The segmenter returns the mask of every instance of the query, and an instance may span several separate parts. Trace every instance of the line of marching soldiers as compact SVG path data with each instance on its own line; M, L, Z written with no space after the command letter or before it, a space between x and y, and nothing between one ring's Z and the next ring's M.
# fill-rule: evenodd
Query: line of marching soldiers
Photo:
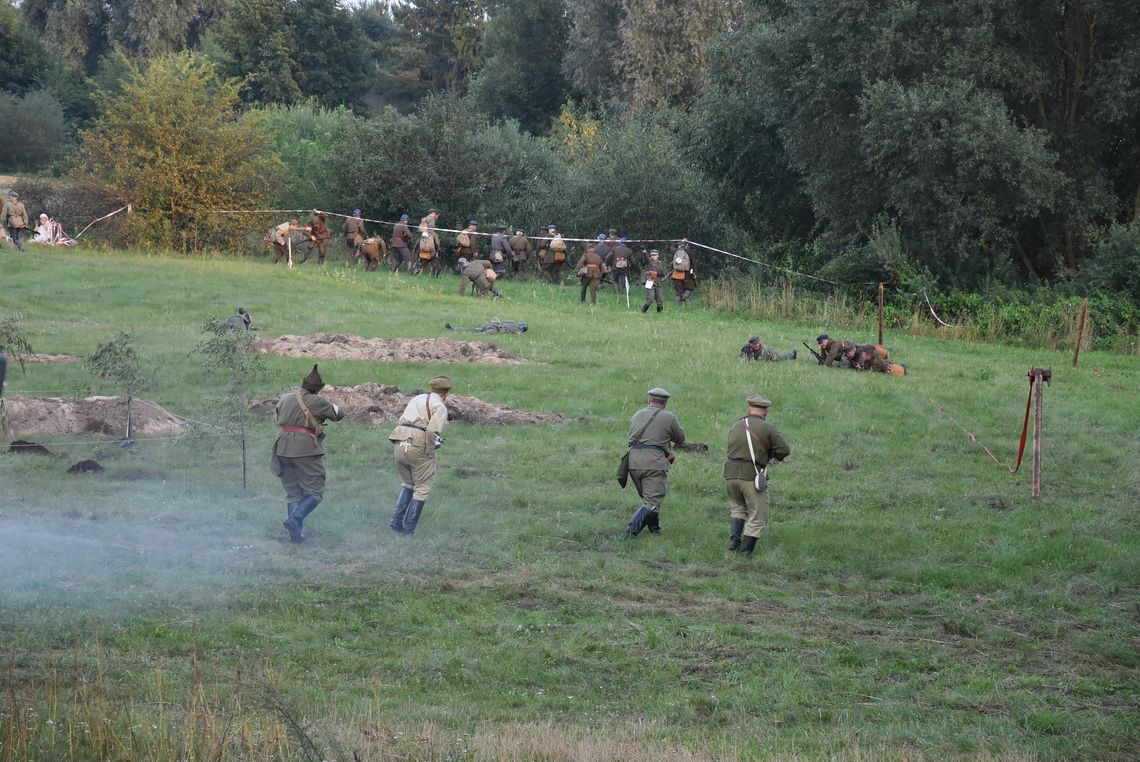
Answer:
M454 237L451 248L445 249L437 228L439 210L431 208L413 231L410 215L402 214L387 242L382 236L367 236L360 208L343 223L344 243L356 261L364 261L366 270L375 271L385 259L392 273L402 269L416 275L424 272L439 278L446 264L463 272L477 263L485 265L485 288L472 277L477 293L492 292L495 279L523 277L530 269L551 285L560 282L564 268L572 263L572 251L555 226L550 224L529 238L522 229L509 236L507 225L499 225L490 238L487 253L475 219ZM639 257L614 228L584 245L573 271L581 284L580 301L584 302L588 291L592 303L596 303L598 286L610 282L616 294L628 293L638 271L642 277L637 282L647 290L643 313L655 303L659 313L663 308L662 289L666 280L673 283L675 304L685 305L696 288L696 269L687 241L680 241L669 262L662 262L660 250L642 250ZM289 248L308 242L302 263L317 249L319 264L324 262L330 235L326 214L315 210L308 226L302 228L294 218L271 229L265 240L274 246L276 263L286 258Z

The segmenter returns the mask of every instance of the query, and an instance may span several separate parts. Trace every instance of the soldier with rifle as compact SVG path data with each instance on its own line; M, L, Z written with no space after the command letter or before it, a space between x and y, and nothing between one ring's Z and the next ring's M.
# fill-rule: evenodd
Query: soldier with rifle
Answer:
M303 521L322 502L325 479L324 422L342 420L346 411L318 394L326 386L315 364L310 372L303 378L300 389L283 394L276 406L276 416L279 432L273 445L271 461L271 472L280 478L286 493L288 516L283 525L288 530L292 543L304 542Z
M671 447L685 443L685 433L676 416L665 409L671 394L660 386L647 391L648 405L633 415L630 424L628 459L628 476L633 482L641 499L641 505L631 520L624 534L625 539L637 536L646 526L653 535L660 532L659 514L661 506L667 494L667 480L675 455Z
M394 225L390 244L391 258L391 271L396 272L402 267L406 270L411 270L413 263L413 257L410 247L412 236L408 224L410 217L405 213L400 216L399 222Z

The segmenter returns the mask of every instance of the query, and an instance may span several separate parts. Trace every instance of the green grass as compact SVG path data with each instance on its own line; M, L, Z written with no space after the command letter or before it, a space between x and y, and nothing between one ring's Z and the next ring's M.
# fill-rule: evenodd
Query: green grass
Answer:
M267 467L272 421L255 426L250 489L242 492L236 446L219 438L143 441L130 450L71 436L48 444L60 458L0 455L0 637L4 650L0 759L451 759L1060 758L1133 759L1140 742L1140 561L1136 507L1140 502L1140 366L1136 359L1086 351L1074 371L1066 354L889 334L887 343L912 374L903 378L821 369L811 361L738 365L735 353L752 332L784 352L823 330L866 340L841 326L752 321L700 307L645 315L608 295L596 309L577 304L577 288L506 282L502 303L457 297L454 276L435 281L333 268L274 269L262 261L81 252L20 254L0 250L0 314L24 312L23 328L38 352L85 355L120 331L130 331L161 374L150 398L181 415L208 423L210 393L191 354L203 322L246 304L266 336L333 331L383 337L440 337L443 322L476 325L493 316L529 321L531 332L495 341L538 364L437 366L320 361L325 380L341 386L373 381L417 389L440 370L455 379L455 392L502 404L566 414L574 423L534 428L448 427L437 485L414 540L398 539L385 527L398 487L385 428L330 424L327 498L310 520L312 540L300 548L283 542L284 500ZM721 465L725 435L752 391L766 394L793 455L772 469L772 522L751 560L729 555ZM666 386L690 440L708 443L708 454L682 454L672 475L660 535L617 540L638 501L611 479L633 414L656 385ZM1013 460L1031 366L1054 368L1046 393L1043 495L1030 498L1029 463L1013 477L938 411L938 403L1008 463ZM31 365L9 371L7 393L66 393L77 385L75 366ZM272 357L265 397L298 383L306 361ZM65 466L90 456L109 467L103 475L67 476Z

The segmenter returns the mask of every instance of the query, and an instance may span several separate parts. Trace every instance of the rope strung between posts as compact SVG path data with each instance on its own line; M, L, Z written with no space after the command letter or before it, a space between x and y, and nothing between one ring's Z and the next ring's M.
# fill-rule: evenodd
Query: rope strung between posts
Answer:
M1016 474L1022 463L1027 437L1029 415L1033 392L1033 376L1031 371L1029 378L1029 394L1027 400L1022 432L1021 432L1016 465L1011 468L997 457L990 448L978 440L979 439L946 411L944 406L933 398L928 396L927 399L933 403L939 412L955 424L973 442L977 443L995 463L1004 467L1012 474Z
M96 223L107 219L125 211L129 214L133 211L133 204L128 204L112 212L94 220L73 237L77 239L81 236Z

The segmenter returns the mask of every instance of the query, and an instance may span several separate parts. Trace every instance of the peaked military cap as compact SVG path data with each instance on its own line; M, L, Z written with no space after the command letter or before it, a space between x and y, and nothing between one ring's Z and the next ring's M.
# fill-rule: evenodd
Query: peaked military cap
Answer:
M472 219L473 220L469 220L468 225L469 226L473 226L471 225L478 226L478 222L477 221Z
M771 401L761 395L755 394L757 395L752 395L747 398L747 403L750 407L766 409L770 407Z
M450 378L444 375L440 375L432 378L429 382L429 386L433 391L442 392L450 390L453 386L452 381Z
M654 387L647 392L648 396L660 399L669 399L672 395L662 387Z
M829 338L828 334L824 333L819 335L816 339L817 343L818 343L824 340L828 340Z
M312 370L303 377L301 387L313 393L318 392L326 385L319 373L317 364L314 364Z
M400 220L402 221L406 221L410 220L410 216L406 213L405 213L400 216Z
M750 344L756 343L760 343L760 338L754 335L749 337L748 342Z
M358 217L362 214L362 210L358 208L359 209L354 209L353 214L353 215Z

